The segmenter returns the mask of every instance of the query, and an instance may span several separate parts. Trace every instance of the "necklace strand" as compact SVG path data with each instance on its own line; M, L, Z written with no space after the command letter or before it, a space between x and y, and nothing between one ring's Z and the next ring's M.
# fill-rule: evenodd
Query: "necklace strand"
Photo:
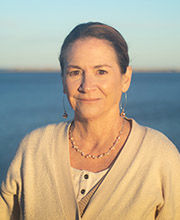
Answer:
M73 138L71 127L72 127L72 122L69 129L69 139L72 145L72 148L76 150L77 152L81 154L81 156L85 157L86 158L95 159L99 159L105 156L110 154L111 151L115 149L116 145L120 139L120 137L122 133L124 126L124 120L123 120L121 128L118 135L115 139L113 143L109 149L107 149L109 150L105 152L96 156L97 155L87 154L83 152L83 151L79 149L79 147L75 142Z

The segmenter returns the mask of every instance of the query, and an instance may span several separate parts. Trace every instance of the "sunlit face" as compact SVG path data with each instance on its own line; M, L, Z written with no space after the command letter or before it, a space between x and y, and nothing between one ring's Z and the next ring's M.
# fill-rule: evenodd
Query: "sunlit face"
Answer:
M130 81L129 83L127 79L126 74L121 74L119 64L118 66L117 57L113 47L112 47L108 41L95 38L91 37L75 41L67 50L66 62L65 65L63 79L64 93L66 93L69 101L72 107L75 112L75 117L90 119L102 116L106 114L113 115L118 112L119 114L119 104L121 97L122 92L126 92L129 86Z

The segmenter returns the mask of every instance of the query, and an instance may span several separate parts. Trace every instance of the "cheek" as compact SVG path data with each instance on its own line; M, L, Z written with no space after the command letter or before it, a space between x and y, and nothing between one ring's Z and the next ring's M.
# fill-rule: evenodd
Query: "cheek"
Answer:
M104 83L101 84L101 87L105 94L109 95L110 94L114 96L115 95L121 94L122 88L121 81L119 80L113 80L115 79L111 80L110 79Z
M78 86L79 84L78 83L74 81L66 80L64 84L64 90L67 95L70 96L74 95L77 91L78 90Z
M121 85L119 81L116 81L112 83L112 84L108 89L108 93L110 102L115 103L119 103L121 99L122 91Z

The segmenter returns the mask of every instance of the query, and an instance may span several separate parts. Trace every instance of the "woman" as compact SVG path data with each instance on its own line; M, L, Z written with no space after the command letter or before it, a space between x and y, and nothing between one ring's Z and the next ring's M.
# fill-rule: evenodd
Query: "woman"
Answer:
M60 60L64 90L74 111L74 118L72 122L62 123L35 130L24 139L9 169L6 180L2 185L0 201L0 219L69 219L85 219L90 220L95 219L132 220L169 219L176 220L180 219L180 156L174 145L161 133L152 129L141 126L132 119L124 118L124 112L119 110L119 104L123 93L126 93L130 85L132 71L129 62L127 45L120 33L113 28L104 24L91 22L85 24L81 24L74 28L66 38L61 49Z

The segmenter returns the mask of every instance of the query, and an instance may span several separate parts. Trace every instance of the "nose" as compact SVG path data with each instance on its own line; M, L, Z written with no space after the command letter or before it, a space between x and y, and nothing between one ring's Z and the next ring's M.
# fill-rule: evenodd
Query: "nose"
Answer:
M85 93L95 89L95 80L94 76L90 75L92 74L87 74L85 73L82 78L81 84L79 88L80 93L81 92L84 92Z

